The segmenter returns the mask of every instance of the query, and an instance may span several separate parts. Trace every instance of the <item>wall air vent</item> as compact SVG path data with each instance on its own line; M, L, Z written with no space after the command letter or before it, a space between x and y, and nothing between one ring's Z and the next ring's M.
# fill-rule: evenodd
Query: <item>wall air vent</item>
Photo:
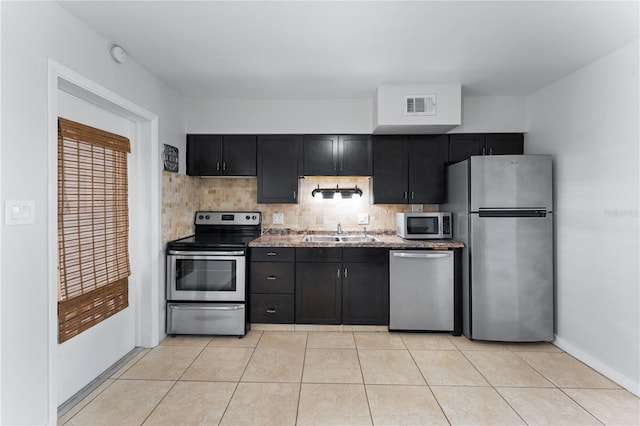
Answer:
M436 115L436 95L417 95L413 96L405 96L405 115Z

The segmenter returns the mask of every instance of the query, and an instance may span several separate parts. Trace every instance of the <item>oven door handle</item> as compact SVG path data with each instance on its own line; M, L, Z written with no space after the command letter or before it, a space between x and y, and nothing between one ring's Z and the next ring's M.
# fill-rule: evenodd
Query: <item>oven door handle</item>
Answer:
M170 255L202 256L244 256L246 252L242 251L183 251L169 250L168 253Z
M179 310L214 310L223 311L240 310L245 308L245 304L223 305L218 306L204 305L191 304L187 305L173 305L170 309Z

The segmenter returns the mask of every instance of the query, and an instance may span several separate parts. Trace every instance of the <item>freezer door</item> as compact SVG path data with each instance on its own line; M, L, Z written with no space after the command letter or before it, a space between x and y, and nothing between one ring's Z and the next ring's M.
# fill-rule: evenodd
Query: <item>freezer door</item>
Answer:
M498 155L494 156L475 156L470 158L470 171L471 193L470 211L475 212L482 208L540 208L549 211L553 211L552 200L552 161L550 155Z
M476 214L471 214L471 238L470 251L471 261L470 300L471 320L471 339L521 342L552 341L554 326L552 218L550 213L543 217L481 217Z

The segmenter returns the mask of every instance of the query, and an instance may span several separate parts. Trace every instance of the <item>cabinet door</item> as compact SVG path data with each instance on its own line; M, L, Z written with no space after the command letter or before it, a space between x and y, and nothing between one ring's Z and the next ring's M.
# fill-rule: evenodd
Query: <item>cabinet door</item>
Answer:
M478 155L483 155L485 151L485 135L481 134L455 134L449 136L449 162L458 162L467 159L471 156Z
M343 324L360 324L367 325L371 324L382 325L388 324L389 318L389 276L387 263L343 263Z
M308 176L329 176L338 174L338 137L329 135L305 135L303 142L303 175Z
M297 203L298 195L298 149L302 137L294 135L286 135L280 136L271 135L258 137L258 186L257 203Z
M311 263L301 262L296 264L295 317L296 323L321 324L340 324L342 319L342 272L340 263Z
M221 175L222 171L222 136L216 135L187 135L186 174L194 176L212 176Z
M490 134L486 135L486 154L489 155L523 154L523 134L511 133L509 134Z
M222 171L224 175L233 176L256 176L256 137L249 135L230 135L228 136L223 136L223 154Z
M441 204L444 200L444 169L446 158L446 136L426 136L409 136L407 144L409 172L408 170L408 177L409 203L416 204Z
M374 136L372 141L373 155L373 162L372 203L377 204L406 204L408 201L408 168L406 150L406 136Z
M369 135L348 135L339 137L338 162L338 174L345 176L371 176L372 169L371 138Z

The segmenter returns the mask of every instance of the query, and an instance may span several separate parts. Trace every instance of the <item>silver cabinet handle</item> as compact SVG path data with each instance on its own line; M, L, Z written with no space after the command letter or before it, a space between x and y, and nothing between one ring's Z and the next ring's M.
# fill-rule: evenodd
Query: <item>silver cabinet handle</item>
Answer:
M408 193L406 190L404 193L404 199L408 199Z
M276 313L276 309L274 308L269 308L265 311L269 314L274 314Z
M333 162L333 169L334 171L337 170L337 166L336 162Z
M482 155L486 155L486 148L483 147L482 150Z
M223 162L223 171L226 171L227 165L226 167L226 162Z
M220 164L218 161L216 164L216 170L218 170L219 172L220 168Z
M395 257L402 258L443 258L450 257L452 253L413 253L404 252L400 253L393 253L394 258Z
M339 267L337 270L337 278L339 279L341 275L341 272Z
M277 256L277 253L275 252L269 251L271 252L267 252L267 256Z
M493 151L491 147L489 150L489 155L493 155Z
M295 190L293 190L293 197L294 201L296 199L297 191Z
M414 191L411 191L411 199L412 199L416 198L413 196L415 195Z
M348 270L346 267L344 270L344 278L348 278Z
M265 279L269 280L274 281L272 280L277 280L277 277L275 276L267 276L267 278Z

